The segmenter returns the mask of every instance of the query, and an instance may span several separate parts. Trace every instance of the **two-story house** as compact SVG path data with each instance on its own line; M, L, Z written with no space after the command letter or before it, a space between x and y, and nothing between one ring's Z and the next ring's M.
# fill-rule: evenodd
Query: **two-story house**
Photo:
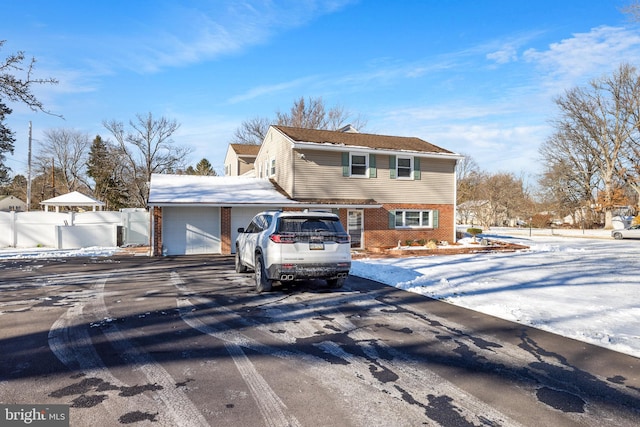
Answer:
M224 162L225 176L238 176L253 173L255 160L260 148L260 145L238 144L229 144Z
M429 239L455 241L455 198L456 194L455 167L461 156L417 138L357 133L350 128L346 131L315 130L272 125L255 160L256 177L269 179L279 186L288 197L302 203L328 207L339 206L337 211L351 236L353 248L397 245L398 241Z
M462 156L417 138L359 133L349 127L339 131L314 130L281 126L271 126L261 146L250 146L258 150L253 161L253 175L237 167L237 155L244 147L229 149L225 166L231 176L220 177L152 176L149 206L153 209L153 242L155 254L206 253L234 253L233 243L238 226L244 226L255 213L267 209L325 209L337 213L350 235L353 249L394 246L409 240L455 241L455 202L456 196L455 165ZM190 245L184 234L193 236L194 244ZM202 238L209 242L202 247Z

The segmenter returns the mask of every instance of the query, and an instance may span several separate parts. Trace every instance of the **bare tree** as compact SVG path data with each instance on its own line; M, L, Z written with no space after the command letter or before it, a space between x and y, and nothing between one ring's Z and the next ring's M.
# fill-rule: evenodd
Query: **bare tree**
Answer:
M260 145L262 142L266 134L271 123L269 119L260 117L255 117L255 118L243 121L234 133L231 143L238 144Z
M571 127L560 122L556 124L557 130L539 149L545 168L539 181L542 199L548 210L552 211L561 216L571 215L575 220L586 221L590 224L596 221L592 210L596 203L596 197L599 180L598 169L595 158L596 154L591 148L588 134L581 128ZM580 212L580 218L575 217Z
M327 111L322 98L308 98L300 97L293 105L288 113L282 113L278 111L276 114L277 124L287 126L312 129L337 130L348 124L348 120L351 114L339 105L334 107ZM365 126L365 121L358 117L356 123L351 123L356 129L360 125Z
M34 111L41 111L50 114L52 113L45 110L42 102L38 100L32 92L32 86L40 84L57 84L58 80L51 78L34 78L33 73L36 61L33 57L27 65L24 64L25 58L24 52L20 51L19 52L11 54L0 64L0 100L7 99L12 102L18 102L26 105ZM15 73L25 73L24 77L17 77ZM0 49L4 44L6 40L0 40Z
M605 228L612 228L612 214L614 207L614 196L621 161L638 131L638 124L632 112L638 111L637 105L640 101L640 80L637 75L635 68L624 63L611 77L607 76L591 81L587 87L580 87L569 90L554 101L560 110L560 118L555 122L556 132L571 140L575 152L583 153L591 159L601 183L601 208L605 214Z
M56 84L59 82L52 78L42 79L33 77L34 66L36 61L33 57L27 66L24 64L25 58L24 52L17 52L6 57L0 64L0 184L8 182L10 169L5 164L5 153L9 153L13 154L15 138L13 132L3 124L7 115L11 114L12 110L7 106L5 101L22 103L26 105L34 111L41 111L50 114L32 92L32 86L40 84ZM0 40L0 49L4 44L6 40ZM22 77L16 74L25 75Z
M64 193L74 191L81 191L86 192L89 187L87 183L86 165L89 148L91 144L89 136L85 133L70 129L51 129L44 132L45 140L40 143L39 149L35 156L35 161L36 169L46 169L53 166L58 174L59 181L63 187L56 190L60 193Z
M148 199L148 184L153 173L171 173L184 168L185 159L191 151L190 147L176 146L171 137L180 126L175 120L170 120L164 117L155 120L151 112L145 116L140 114L136 115L136 120L130 120L128 129L122 122L114 120L103 122L103 126L113 135L119 146L123 157L123 162L129 170L134 191L131 195L137 207L146 207Z
M231 142L241 144L251 144L258 145L262 143L271 124L312 129L337 130L349 124L360 130L366 126L366 120L359 116L354 116L343 107L338 105L327 110L322 98L308 98L300 97L286 113L278 111L274 120L258 117L243 121L240 126L235 132Z
M482 176L478 165L473 158L469 155L461 153L464 157L456 163L457 203L458 205L470 201L476 200L476 192Z
M482 205L482 209L478 216L483 226L499 226L510 225L511 220L518 218L522 218L530 215L532 201L525 188L523 179L518 177L511 173L497 173L492 175L485 174L482 176L476 194L477 199L486 202Z
M629 15L629 17L630 21L635 22L639 22L640 20L640 2L636 1L635 1L630 4L620 9L622 13Z

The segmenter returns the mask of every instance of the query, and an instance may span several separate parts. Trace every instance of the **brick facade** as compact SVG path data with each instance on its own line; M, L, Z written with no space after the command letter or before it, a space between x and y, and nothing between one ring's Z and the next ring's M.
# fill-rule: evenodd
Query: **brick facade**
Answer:
M158 256L162 255L162 208L157 206L153 208L152 216L153 226L152 256Z
M231 215L232 209L229 207L222 207L220 211L221 219L220 229L221 237L220 235L221 243L221 254L231 254L232 243L231 240Z
M370 208L364 209L364 229L363 236L365 248L394 247L400 242L403 246L407 240L424 240L435 239L439 241L454 241L455 232L454 227L454 207L449 205L397 204L387 204L380 208ZM389 212L397 210L439 210L439 226L435 228L423 228L399 229L389 228ZM232 209L228 207L222 207L220 211L221 216L220 230L221 254L232 254L231 229L231 221ZM153 231L152 256L161 256L163 244L162 233L162 207L153 207ZM348 222L347 208L341 208L336 210L340 220L346 231ZM299 210L294 208L286 208L283 210Z
M400 240L403 246L407 240L419 240L423 239L426 241L433 239L452 242L454 240L455 234L453 226L454 222L454 207L450 205L397 204L387 204L382 207L377 209L364 209L364 246L367 248L396 246ZM439 214L438 228L425 228L395 229L389 227L389 212L397 210L438 210Z

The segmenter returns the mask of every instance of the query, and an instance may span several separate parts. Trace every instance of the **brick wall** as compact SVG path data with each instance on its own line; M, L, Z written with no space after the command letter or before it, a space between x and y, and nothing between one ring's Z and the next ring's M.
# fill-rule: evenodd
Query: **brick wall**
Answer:
M406 240L435 239L439 241L447 241L452 242L454 239L454 221L453 214L454 210L452 205L433 205L411 204L386 204L382 208L374 209L366 209L364 212L364 242L366 248L396 246L399 240L403 246ZM389 229L389 211L400 210L410 210L408 209L423 210L439 210L439 224L438 228L395 229Z
M153 242L151 242L152 248L152 256L162 256L162 207L154 207L152 212L153 222Z
M220 211L221 213L221 224L220 229L221 237L221 254L231 254L231 213L232 209L229 207L222 207Z

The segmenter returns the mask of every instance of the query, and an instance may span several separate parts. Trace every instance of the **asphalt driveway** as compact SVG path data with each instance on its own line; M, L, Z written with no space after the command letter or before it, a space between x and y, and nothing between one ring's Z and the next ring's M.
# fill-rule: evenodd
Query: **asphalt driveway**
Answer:
M153 425L218 426L406 426L432 425L457 426L640 426L640 359L515 324L351 276L341 290L329 290L321 281L304 282L265 294L254 293L251 275L234 273L232 257L211 256L149 259L145 257L79 258L2 262L0 281L0 404L69 404L71 426Z

